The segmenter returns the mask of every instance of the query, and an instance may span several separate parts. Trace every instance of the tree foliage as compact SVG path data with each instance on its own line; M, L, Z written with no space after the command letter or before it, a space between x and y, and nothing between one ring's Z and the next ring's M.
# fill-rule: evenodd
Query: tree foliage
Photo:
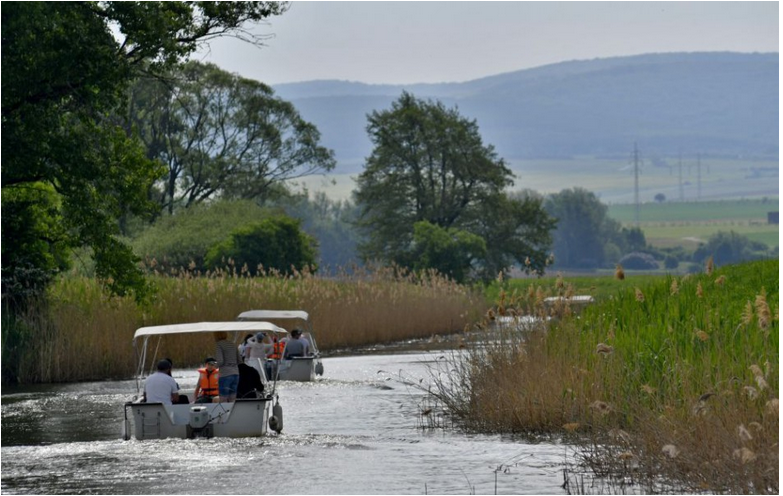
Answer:
M205 270L205 257L210 248L228 238L233 231L258 222L267 217L279 215L279 211L261 207L251 200L236 200L234 201L220 201L197 205L192 208L177 211L172 215L163 216L132 240L133 251L141 256L147 265L161 271L190 268L196 270Z
M444 228L426 221L421 221L414 224L414 244L409 265L416 270L435 269L440 273L449 277L459 283L464 283L470 275L470 270L474 261L482 259L486 254L487 249L484 239L466 231L454 228Z
M416 249L414 224L425 222L445 230L452 229L478 236L485 240L487 251L474 260L481 276L486 279L508 269L511 262L529 261L525 268L542 272L546 262L552 224L536 200L513 200L506 197L504 189L513 184L513 175L491 146L483 144L476 122L462 117L456 109L447 109L439 102L420 100L404 92L389 110L372 112L368 117L367 131L374 147L359 178L355 198L361 212L357 224L366 237L358 249L365 260L377 260L411 266Z
M126 212L146 216L152 208L146 197L150 184L162 174L158 164L146 158L142 146L110 117L120 110L128 83L141 72L153 73L184 59L203 42L216 36L231 35L244 36L243 24L284 12L286 4L259 2L230 3L212 2L17 2L2 6L2 91L3 301L12 301L17 287L28 287L39 293L63 265L52 261L45 256L78 246L90 246L96 262L96 274L117 294L131 293L140 299L148 292L134 254L118 237L117 217ZM61 228L54 237L47 237L40 226L56 222ZM53 191L54 201L49 194L39 194L31 190ZM5 235L6 229L19 234L15 239ZM22 219L36 218L36 222L22 223Z
M301 271L307 268L315 269L317 246L315 239L302 231L300 221L284 216L277 216L264 219L258 223L237 229L225 240L210 249L205 260L206 268L219 269L231 264L255 276L261 271L275 270L285 274L290 274L294 271Z
M733 231L720 231L710 237L707 243L701 244L696 250L693 255L694 262L702 263L706 261L709 257L713 257L713 262L719 266L747 261L758 260L769 257L766 245L762 243L752 241L748 237Z
M225 72L214 65L191 62L175 68L165 79L142 79L134 87L132 93L131 121L139 131L151 157L163 162L168 169L159 186L159 203L171 213L178 206L186 207L214 198L245 198L263 201L278 192L275 186L286 180L333 169L335 165L333 152L319 145L320 134L316 127L302 119L292 104L275 96L273 90L265 84Z
M557 229L554 234L554 246L555 266L567 268L577 268L590 269L602 267L611 267L618 262L628 269L622 261L626 255L634 255L633 260L637 260L637 252L656 252L648 246L643 230L638 227L622 227L620 223L607 215L608 209L594 193L582 188L576 187L548 195L543 206L549 214L558 219Z

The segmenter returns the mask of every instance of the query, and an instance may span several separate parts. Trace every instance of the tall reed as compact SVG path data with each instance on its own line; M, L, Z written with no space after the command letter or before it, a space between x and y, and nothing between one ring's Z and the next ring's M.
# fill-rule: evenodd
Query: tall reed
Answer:
M151 276L158 289L156 298L145 307L137 307L129 298L108 298L94 280L77 277L62 279L52 289L47 303L20 317L14 328L26 328L34 338L15 348L15 353L6 355L6 342L12 342L3 325L3 361L12 361L20 382L46 382L129 377L134 370L135 358L131 344L134 330L143 326L193 322L235 320L242 311L254 309L302 309L310 314L319 348L324 351L462 331L466 325L479 319L485 303L479 294L433 273L413 274L391 269L360 271L331 278L322 278L306 271L287 276L272 272L251 278L244 268L230 268L204 274L186 271L155 273ZM215 351L211 336L179 337L161 340L157 356L171 358L177 366L194 366Z
M562 435L576 443L605 447L594 462L615 461L617 465L644 470L652 477L663 475L689 489L723 492L777 492L778 478L778 261L767 261L715 269L713 273L676 278L670 276L648 285L635 286L632 277L626 277L627 289L577 315L562 299L559 307L543 305L545 295L564 294L564 287L530 290L524 295L502 296L492 312L535 315L551 318L545 329L522 332L504 326L472 347L464 362L453 368L463 375L441 383L435 393L469 428L506 432L539 432Z

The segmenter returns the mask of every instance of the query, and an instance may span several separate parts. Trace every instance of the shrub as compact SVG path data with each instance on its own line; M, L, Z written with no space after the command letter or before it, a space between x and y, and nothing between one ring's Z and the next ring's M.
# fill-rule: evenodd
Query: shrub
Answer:
M645 253L637 252L633 252L624 256L619 262L625 269L636 270L654 270L659 268L658 263L652 255Z
M316 250L317 244L314 238L301 231L301 222L286 216L276 216L236 230L225 240L212 247L206 255L205 264L208 269L216 269L224 267L229 260L239 267L246 267L250 274L254 275L262 269L279 271L284 274L289 274L293 271L301 271L307 267L314 268L316 263Z
M671 255L666 255L664 259L664 267L667 269L676 269L679 265L679 261L675 256Z

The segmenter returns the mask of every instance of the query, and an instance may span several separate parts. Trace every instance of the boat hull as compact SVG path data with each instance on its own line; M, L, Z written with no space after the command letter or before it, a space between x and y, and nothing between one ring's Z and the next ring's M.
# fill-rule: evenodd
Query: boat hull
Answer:
M279 369L278 380L299 381L301 382L314 381L316 376L316 365L320 358L314 357L297 357L279 361Z
M131 432L129 423L128 412L130 410L133 423L133 435L137 440L172 438L219 437L241 438L267 435L269 418L272 407L272 398L259 398L257 399L239 399L232 403L165 405L161 403L129 403L125 404L126 414L126 438ZM208 416L208 423L194 423L192 418L201 414Z

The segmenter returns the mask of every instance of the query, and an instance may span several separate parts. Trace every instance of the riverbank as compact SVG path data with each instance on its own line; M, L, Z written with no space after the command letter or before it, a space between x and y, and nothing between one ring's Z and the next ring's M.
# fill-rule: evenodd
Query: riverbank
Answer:
M131 377L136 364L132 344L133 331L142 326L190 322L235 320L242 311L253 309L305 309L310 315L321 352L459 332L480 318L486 306L483 296L434 274L416 276L379 270L325 280L307 272L288 277L277 275L258 277L222 272L201 276L184 273L152 277L158 289L156 299L141 308L128 298L108 298L94 279L72 277L60 280L52 287L46 303L35 306L14 321L4 313L2 327L3 383L67 382ZM162 339L158 355L170 357L177 366L195 366L215 350L210 335L188 342Z
M548 288L529 288L524 294L503 292L489 317L532 314L551 319L546 327L520 332L512 326L491 326L498 331L470 345L466 357L449 365L457 377L438 383L436 395L467 429L484 432L537 432L560 436L582 448L585 463L604 473L622 473L648 480L650 489L663 480L675 481L679 489L691 492L770 493L778 492L779 300L779 263L771 260L707 270L704 274L680 277L669 276L638 287L632 279L626 279L627 287L578 314L566 305L548 307L543 304L545 296L566 295L574 290L563 284Z

